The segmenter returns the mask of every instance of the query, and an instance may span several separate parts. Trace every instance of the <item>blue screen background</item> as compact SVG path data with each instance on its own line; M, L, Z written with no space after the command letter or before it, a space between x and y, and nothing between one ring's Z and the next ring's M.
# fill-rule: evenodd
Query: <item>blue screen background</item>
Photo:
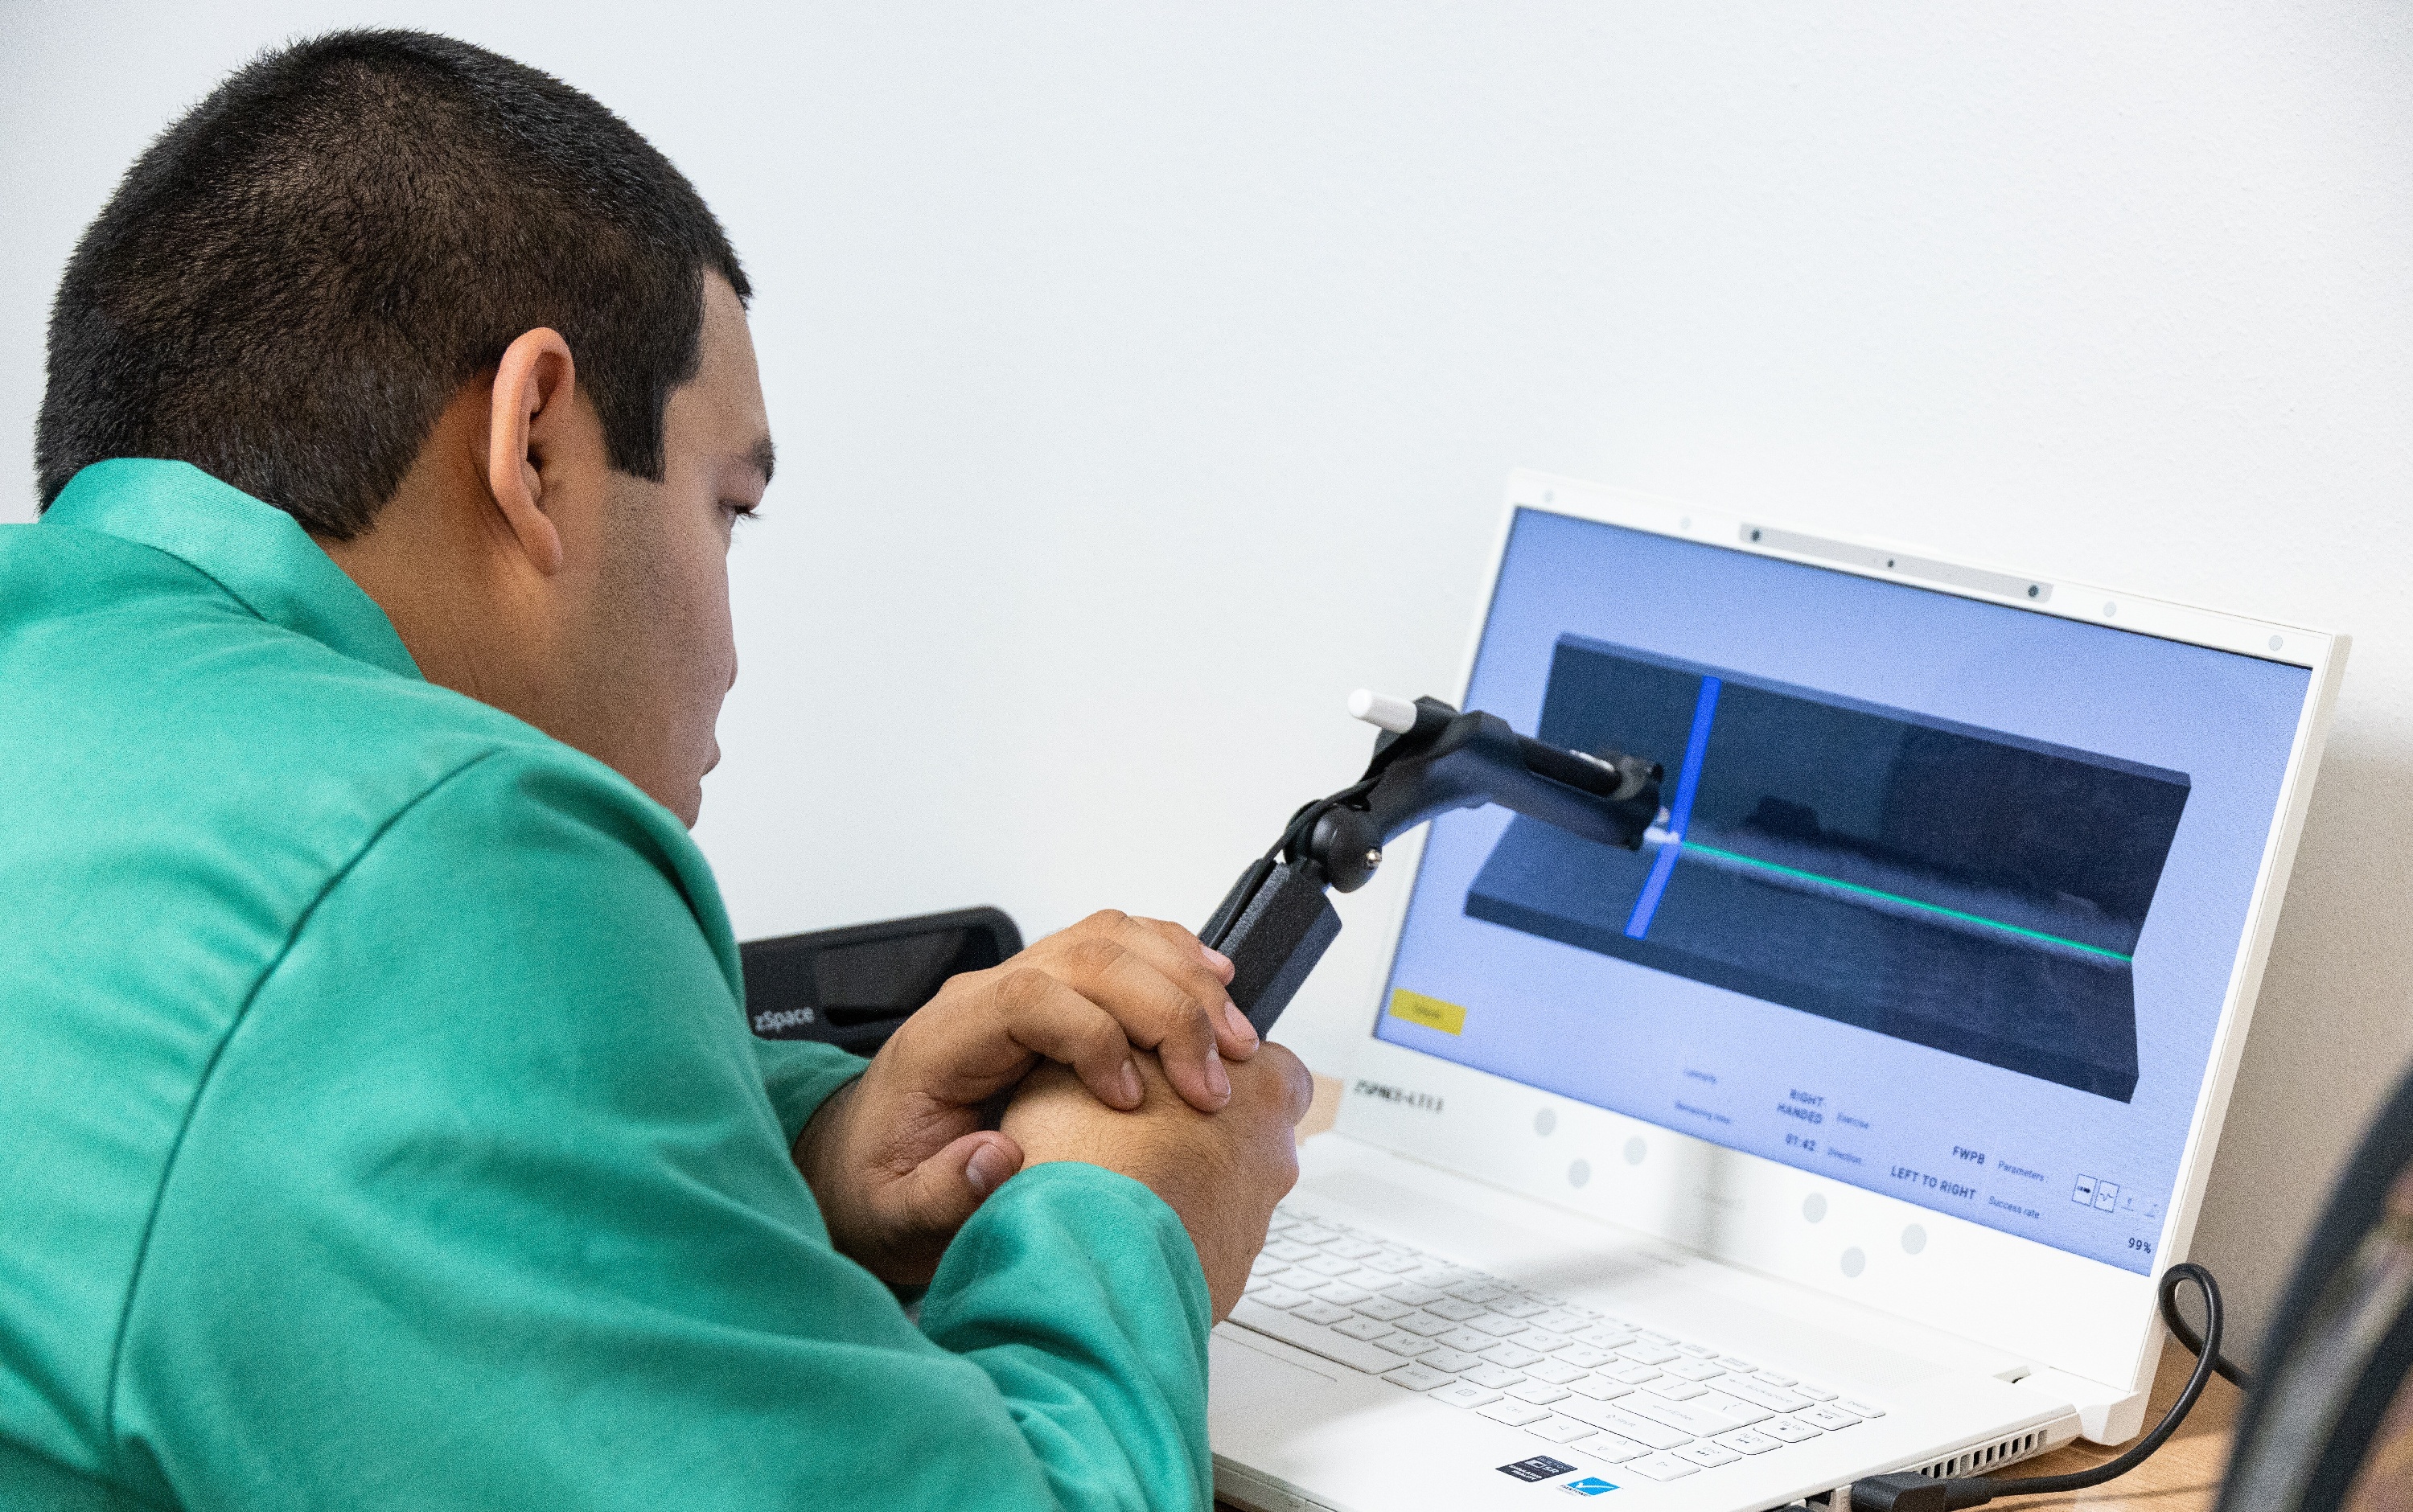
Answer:
M1512 817L1498 808L1445 815L1432 826L1387 985L1466 1009L1459 1035L1381 1015L1378 1038L2143 1274L2151 1270L2308 686L2306 669L1526 509L1515 520L1466 703L1534 732L1557 640L1566 632L2187 774L2193 785L2134 957L2139 1076L2132 1101L2120 1102L1467 916L1469 888Z

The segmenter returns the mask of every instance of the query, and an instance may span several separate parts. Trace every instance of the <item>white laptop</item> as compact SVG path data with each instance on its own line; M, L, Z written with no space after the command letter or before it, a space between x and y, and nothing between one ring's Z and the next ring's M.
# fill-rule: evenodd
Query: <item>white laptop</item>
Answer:
M1517 472L1461 700L1558 746L1635 750L1665 763L1665 814L1639 853L1578 840L1496 808L1457 812L1393 848L1387 865L1412 873L1335 1133L1312 1140L1244 1300L1210 1340L1217 1494L1264 1511L1528 1508L1571 1494L1619 1507L1746 1512L1820 1497L1880 1471L1981 1474L2081 1436L2111 1444L2138 1433L2161 1344L2155 1280L2188 1246L2348 644L2345 638L1827 537L1537 473Z

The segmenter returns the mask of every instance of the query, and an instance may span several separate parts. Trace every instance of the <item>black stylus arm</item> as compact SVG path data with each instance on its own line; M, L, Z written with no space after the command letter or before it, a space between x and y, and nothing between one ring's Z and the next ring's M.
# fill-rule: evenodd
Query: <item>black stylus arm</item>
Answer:
M1576 753L1519 735L1503 720L1480 711L1462 712L1429 697L1407 703L1359 694L1351 711L1383 727L1372 760L1358 783L1301 808L1275 848L1243 873L1200 935L1235 962L1232 999L1261 1034L1266 1033L1340 930L1327 891L1354 892L1373 875L1387 843L1443 812L1494 804L1601 843L1636 851L1661 812L1662 765L1614 750Z

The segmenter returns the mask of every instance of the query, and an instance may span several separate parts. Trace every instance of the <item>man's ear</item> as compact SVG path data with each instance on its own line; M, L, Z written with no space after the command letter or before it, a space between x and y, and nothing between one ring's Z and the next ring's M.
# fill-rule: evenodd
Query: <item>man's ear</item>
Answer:
M567 341L552 329L540 328L524 333L510 344L500 361L492 389L486 481L498 510L530 564L547 577L559 571L565 556L560 530L547 510L544 464L570 421L575 387L574 363Z

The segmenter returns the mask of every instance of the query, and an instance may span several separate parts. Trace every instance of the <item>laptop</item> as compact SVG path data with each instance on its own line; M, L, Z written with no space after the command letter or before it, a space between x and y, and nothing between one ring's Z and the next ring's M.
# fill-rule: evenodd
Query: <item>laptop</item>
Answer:
M1311 1140L1243 1300L1209 1339L1217 1495L1256 1512L1531 1508L1571 1494L1620 1507L1743 1512L1824 1499L1872 1473L1982 1474L2083 1436L2109 1445L2137 1434L2162 1345L2155 1281L2188 1247L2348 645L2347 639L1741 517L1534 472L1516 473L1460 702L1561 748L1632 750L1665 763L1665 811L1639 852L1598 845L1494 808L1452 812L1389 852L1409 877L1333 1133Z

